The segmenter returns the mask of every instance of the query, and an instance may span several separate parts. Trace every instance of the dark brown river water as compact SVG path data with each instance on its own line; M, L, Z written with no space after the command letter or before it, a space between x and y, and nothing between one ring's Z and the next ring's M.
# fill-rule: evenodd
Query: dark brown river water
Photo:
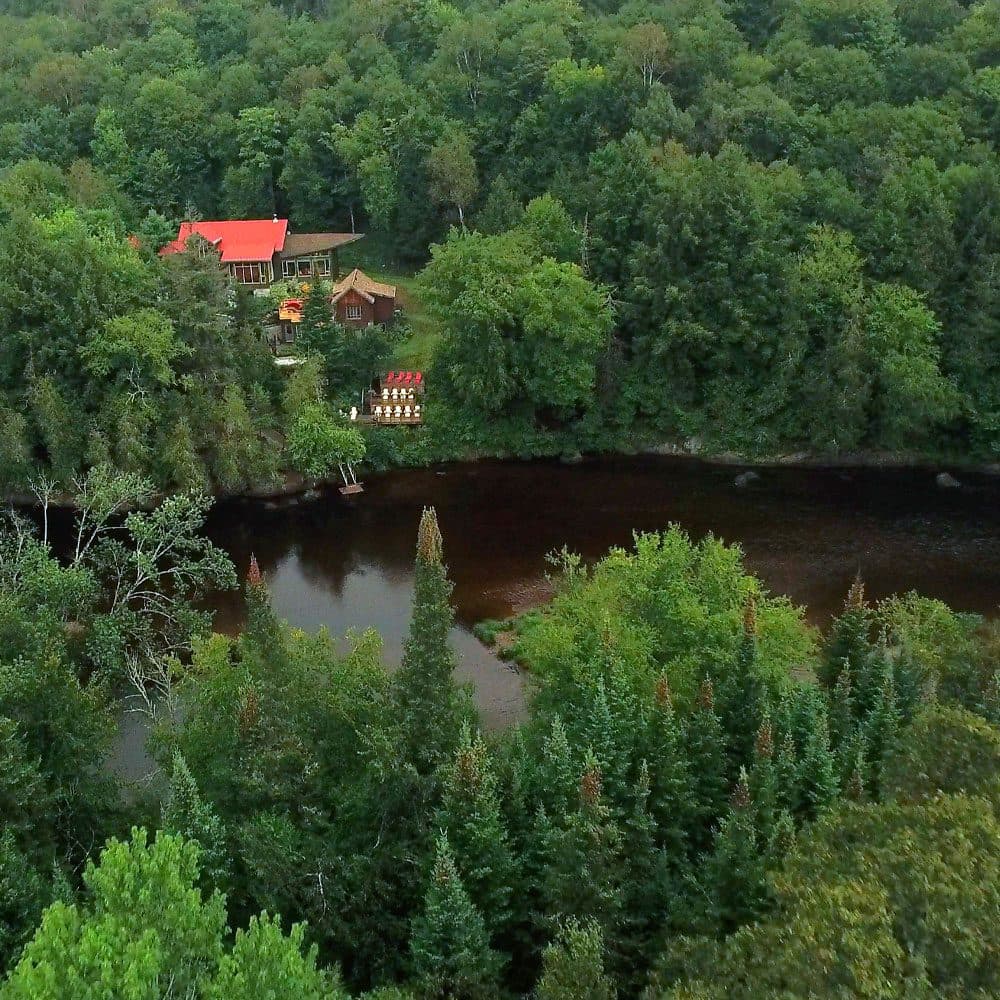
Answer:
M614 545L629 545L633 531L659 529L675 521L696 538L709 532L743 547L748 567L772 589L805 606L810 619L822 625L839 608L853 575L860 571L873 598L914 589L964 610L996 615L1000 601L1000 478L961 475L962 489L940 490L927 470L765 468L756 482L742 489L733 485L739 469L682 459L642 457L592 460L573 467L556 463L484 463L402 471L367 478L365 494L346 502L336 493L279 506L247 501L222 502L211 515L208 532L243 568L256 553L279 614L303 629L326 625L333 634L373 625L384 637L387 660L398 661L409 617L416 527L423 505L436 506L454 590L458 626L455 635L465 677L475 682L487 721L498 725L516 715L522 702L522 678L489 654L469 630L478 619L504 617L547 596L545 555L565 545L592 560ZM226 593L216 599L218 629L237 629L245 611L240 596Z
M459 675L474 684L484 723L493 729L508 724L524 711L526 678L488 652L470 632L476 620L503 617L548 597L545 555L566 546L592 561L614 545L629 545L634 531L660 529L675 521L696 538L709 532L743 547L747 565L772 591L789 595L820 626L836 613L855 574L860 571L873 598L914 589L961 609L995 616L1000 606L1000 478L959 474L961 489L937 489L933 473L925 470L763 468L758 481L742 489L733 486L740 469L681 459L643 457L593 460L574 466L551 463L480 463L368 476L365 494L347 501L334 492L312 500L278 504L230 500L216 505L207 524L210 537L229 552L242 574L254 552L266 577L277 613L306 630L326 626L333 635L373 626L383 635L387 662L398 662L409 618L416 531L422 506L436 506L454 589L457 622L453 637L460 659ZM117 768L133 778L148 771L143 718L125 713ZM216 626L221 632L238 630L246 611L240 594L228 593L215 596Z

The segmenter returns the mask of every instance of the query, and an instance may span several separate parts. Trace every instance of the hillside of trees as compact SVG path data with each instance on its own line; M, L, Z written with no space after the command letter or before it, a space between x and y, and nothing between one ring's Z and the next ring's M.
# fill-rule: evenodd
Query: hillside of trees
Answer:
M377 461L414 461L478 454L556 454L674 442L696 451L759 455L872 451L989 461L1000 451L1000 161L1000 4L995 0L631 0L623 5L554 0L484 3L438 0L4 0L0 5L0 330L0 475L9 491L43 475L65 487L101 463L148 477L162 490L203 486L233 492L270 484L293 465L282 444L288 421L252 308L195 261L154 259L181 219L289 216L294 229L365 230L371 250L399 268L421 269L421 296L436 330L426 429L371 444ZM331 359L329 331L311 346L325 363L323 392L334 405L372 362L371 352Z
M245 568L246 628L235 638L214 634L198 603L208 588L237 586L235 567L199 531L209 502L184 493L118 521L114 506L144 486L106 474L81 500L77 531L57 555L41 529L12 516L0 535L0 999L63 1000L269 997L273 1000L514 1000L711 1000L725 998L985 998L1000 995L1000 636L997 627L913 594L872 605L856 580L840 615L823 635L743 569L740 552L709 537L695 544L678 528L640 536L589 570L567 556L554 601L521 628L520 649L535 681L527 718L513 729L484 734L468 690L455 683L446 556L433 509L424 511L417 540L413 613L400 669L387 672L376 632L334 638L290 629L276 618L257 563ZM148 747L160 766L158 779L123 788L107 765L123 694L154 717Z

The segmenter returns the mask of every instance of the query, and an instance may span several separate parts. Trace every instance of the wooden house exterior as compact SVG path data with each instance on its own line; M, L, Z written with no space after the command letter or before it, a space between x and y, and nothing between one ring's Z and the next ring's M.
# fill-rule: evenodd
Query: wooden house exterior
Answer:
M396 314L396 287L374 281L358 269L354 269L332 287L331 303L336 321L346 327L360 328L378 324L386 325L392 323Z
M166 256L194 248L201 253L214 252L234 282L255 289L266 289L277 280L297 280L319 277L329 280L339 277L338 249L361 239L363 234L327 233L294 234L288 231L288 220L275 218L268 220L242 220L181 222L177 238L160 249L160 256Z

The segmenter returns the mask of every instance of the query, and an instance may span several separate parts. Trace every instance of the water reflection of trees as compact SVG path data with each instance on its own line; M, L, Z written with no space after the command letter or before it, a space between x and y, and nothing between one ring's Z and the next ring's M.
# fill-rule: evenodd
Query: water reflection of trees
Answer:
M971 481L968 495L943 495L921 471L893 470L766 469L756 484L743 490L733 487L734 469L673 459L607 459L569 468L555 463L489 463L436 470L405 470L370 478L365 494L348 503L335 494L270 510L260 503L220 503L209 526L214 540L226 547L242 570L254 551L265 574L296 573L303 592L313 588L319 602L342 603L351 580L372 572L395 587L409 587L416 527L422 505L433 504L438 511L460 621L503 613L504 604L545 572L544 553L567 545L589 559L600 557L611 545L629 545L633 530L660 529L678 521L696 539L709 531L745 547L749 564L770 586L809 606L814 618L825 619L839 603L843 585L861 566L874 591L883 577L893 589L914 587L958 606L983 611L997 602L996 586L983 586L971 565L987 575L1000 569L996 484ZM238 623L244 612L240 595L220 595L220 622ZM383 619L392 603L406 604L404 595L385 593Z

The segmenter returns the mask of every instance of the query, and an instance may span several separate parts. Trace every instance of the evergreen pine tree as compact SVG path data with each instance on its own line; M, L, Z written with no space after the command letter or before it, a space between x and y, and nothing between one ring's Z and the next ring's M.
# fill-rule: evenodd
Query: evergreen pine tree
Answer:
M797 813L800 807L799 790L799 755L792 732L785 732L774 759L775 777L779 804L793 814Z
M543 862L540 880L542 931L551 931L551 922L560 915L597 920L608 941L619 920L622 906L622 833L603 800L603 779L599 765L593 755L588 753L580 779L577 808L562 816L552 816L540 844Z
M453 1000L492 1000L497 996L500 965L499 956L491 949L482 916L470 900L454 863L446 835L442 834L438 839L435 863L425 897L423 911L413 922L410 944L412 968L423 997Z
M202 799L194 778L185 760L179 752L175 752L169 788L163 804L161 820L163 830L197 842L200 848L199 864L203 876L210 886L218 888L224 884L228 871L228 861L222 823L209 804Z
M767 846L767 865L770 870L778 869L794 844L795 836L795 825L792 816L788 810L781 810L771 831Z
M912 654L893 659L891 670L896 699L896 705L901 723L907 723L911 721L922 703L935 697L934 684L929 682L923 665ZM888 653L883 653L884 657L888 663Z
M766 710L764 686L760 678L757 660L757 621L755 596L751 593L747 598L744 611L743 629L737 651L733 672L720 687L720 714L733 751L733 760L747 765L752 757L755 736Z
M296 332L296 340L302 350L321 355L325 359L335 336L333 315L329 299L329 289L325 283L319 280L313 280L310 285L303 303L301 321Z
M758 730L755 742L753 762L749 777L749 788L754 807L755 825L765 842L770 838L779 814L779 796L778 777L775 761L775 752L772 723L769 716L765 716Z
M851 670L852 678L860 678L866 668L866 662L871 653L870 637L873 623L872 612L865 599L863 583L859 575L853 582L848 593L843 613L833 622L829 638L823 652L818 672L819 679L825 688L832 690L842 669L846 666Z
M723 933L729 933L761 913L767 901L766 854L759 849L757 832L753 820L753 806L749 790L749 780L745 769L741 769L739 777L731 797L729 811L719 827L712 854L706 862L705 875L707 893L710 900L710 915L713 926Z
M470 730L466 725L453 763L448 769L444 780L442 802L435 815L435 827L446 832L458 872L471 900L481 914L493 944L509 928L512 918L512 894L517 883L516 864L501 811L497 782L486 747L481 738L472 738Z
M863 754L859 752L856 756L854 765L848 774L845 786L845 794L848 799L855 802L864 802L866 798L866 791L867 783L865 763Z
M629 778L635 741L635 719L640 712L620 671L613 668L607 672L607 682L601 677L588 691L589 698L574 740L576 745L589 747L600 763L605 801L614 810L628 809L633 788Z
M649 810L650 778L648 766L643 760L633 786L630 806L621 820L622 843L621 848L622 869L619 877L623 902L621 922L614 936L614 960L618 980L630 994L638 994L644 984L649 969L661 950L664 926L669 916L669 904L674 894L674 886L681 875L680 858L672 857L658 846L656 824Z
M453 613L449 603L451 588L442 559L442 540L433 508L425 508L420 521L415 569L413 609L408 636L405 642L401 667L394 678L393 689L399 712L406 759L422 775L429 775L441 764L452 757L458 744L463 719L468 716L467 701L452 679L456 660L448 638L453 622Z
M854 709L853 684L850 667L845 665L841 670L829 695L830 707L829 711L831 742L832 747L838 751L849 742L856 729L856 722Z
M694 708L686 721L686 743L693 789L693 810L691 836L692 846L695 851L704 850L711 842L712 826L725 808L727 782L726 778L727 764L725 753L725 737L714 707L714 692L711 680L706 677L700 687Z
M808 733L802 751L798 777L799 794L798 801L803 814L809 818L814 818L836 799L840 787L835 757L830 749L827 723L825 717L821 715L814 718L814 724Z
M251 666L260 665L275 673L283 671L287 653L283 626L272 608L268 590L255 556L251 555L245 583L245 597L247 605L247 619L241 638L245 661L250 661Z
M648 750L649 776L649 810L655 822L657 841L669 857L681 862L687 851L687 830L691 820L692 798L692 779L679 722L673 707L668 679L664 673L657 681L646 743Z
M867 788L868 780L868 770L866 762L867 744L866 735L859 724L850 736L838 749L836 753L836 765L840 788L846 793L859 774L862 776L862 785Z
M892 685L895 699L895 670L885 649L881 647L873 647L863 666L861 673L857 676L857 688L855 696L855 705L858 718L863 720L870 716L878 703L887 684ZM898 711L898 700L896 706Z
M561 926L554 942L547 946L543 954L543 970L534 994L535 1000L614 1000L616 992L604 969L603 953L604 949L603 936L599 925L592 921L583 923L570 919Z
M534 780L536 792L548 811L555 816L571 811L575 804L578 787L579 768L569 743L568 735L561 719L557 716L553 719L550 732L543 745L541 757Z
M865 757L870 769L868 786L876 800L880 794L880 781L882 768L886 758L894 747L900 726L900 719L892 676L888 675L884 678L882 688L874 705L863 726L866 750Z

